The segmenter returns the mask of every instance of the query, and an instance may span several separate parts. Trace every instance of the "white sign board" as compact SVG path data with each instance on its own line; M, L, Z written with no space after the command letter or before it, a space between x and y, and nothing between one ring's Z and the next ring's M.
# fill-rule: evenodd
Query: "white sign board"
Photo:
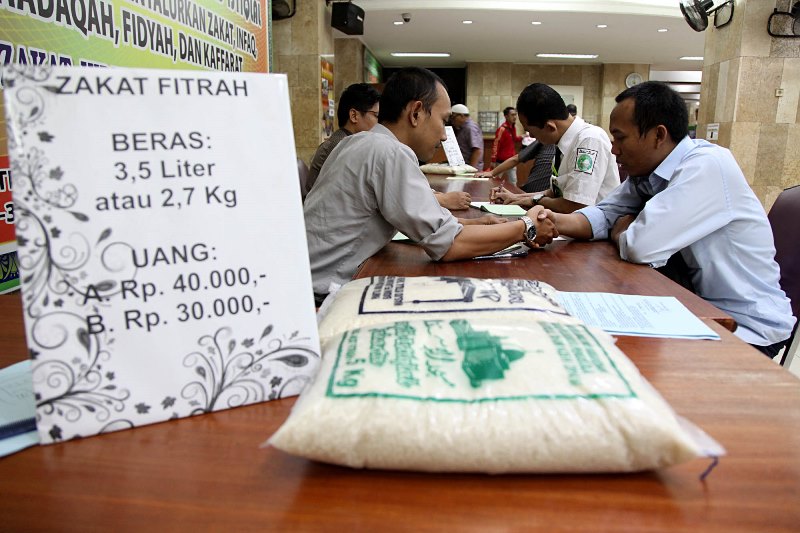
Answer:
M17 230L26 329L37 408L37 424L43 444L298 394L313 372L320 357L285 75L215 73L134 69L40 68L6 65L4 75L15 205L20 215Z
M719 133L720 123L711 123L707 125L706 134L706 139L710 141L717 141L719 137Z
M449 166L455 166L464 165L465 161L462 154L454 133L452 126L446 126L446 139L442 144L444 150L448 161Z

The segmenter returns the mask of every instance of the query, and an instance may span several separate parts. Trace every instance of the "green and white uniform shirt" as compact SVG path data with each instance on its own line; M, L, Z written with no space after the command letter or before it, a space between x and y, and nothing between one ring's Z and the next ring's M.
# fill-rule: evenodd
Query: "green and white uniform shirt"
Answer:
M551 187L555 197L563 197L571 201L588 205L595 205L620 184L619 173L615 158L611 153L611 144L607 134L603 129L587 123L577 116L557 145L562 154L558 175L551 178Z

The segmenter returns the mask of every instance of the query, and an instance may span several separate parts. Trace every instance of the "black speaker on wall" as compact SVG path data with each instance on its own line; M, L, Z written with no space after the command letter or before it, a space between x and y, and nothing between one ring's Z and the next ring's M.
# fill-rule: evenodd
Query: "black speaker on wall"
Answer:
M290 18L296 13L296 0L272 0L272 16L273 20L280 20Z
M363 35L364 14L364 10L358 6L349 2L334 2L332 8L331 26L336 29L348 35Z

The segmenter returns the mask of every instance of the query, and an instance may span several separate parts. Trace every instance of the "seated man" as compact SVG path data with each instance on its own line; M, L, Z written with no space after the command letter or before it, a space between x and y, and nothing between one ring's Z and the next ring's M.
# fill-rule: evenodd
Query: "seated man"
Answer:
M540 205L560 213L570 213L588 205L594 205L620 184L616 162L611 153L611 144L606 133L601 128L589 124L579 117L570 115L561 96L549 86L541 83L534 83L525 88L518 98L517 105L520 121L527 131L540 142L557 146L556 159L556 174L552 177L550 189L539 193L515 195L500 188L494 191L493 200L505 203L513 203L526 207Z
M342 284L350 280L361 263L384 247L398 230L420 244L433 260L458 260L495 252L522 240L533 246L546 245L557 235L545 209L540 207L530 210L527 217L510 222L490 216L470 221L457 219L438 204L431 193L428 181L419 169L418 161L428 161L445 138L445 124L450 112L450 102L444 83L434 74L426 69L410 67L395 73L386 83L381 102L380 123L370 131L353 135L342 141L326 162L315 187L308 195L304 207L306 230L315 297L318 303L328 294L332 283Z
M309 168L309 174L307 187L310 192L326 159L341 140L350 135L371 129L378 121L380 93L367 83L357 83L349 86L341 93L338 103L337 116L339 129L320 145L312 159Z
M772 232L764 210L729 151L706 141L689 139L687 109L681 96L661 82L645 82L624 91L616 97L617 104L610 116L610 129L613 139L613 152L630 177L600 203L571 214L551 214L560 232L576 238L613 240L623 260L661 267L676 253L683 260L689 277L697 294L735 318L738 324L735 334L773 358L790 334L794 323L789 301L779 285L779 268L774 259L775 251Z
M308 192L313 186L326 159L341 140L350 135L363 131L367 131L377 124L378 118L380 93L367 83L357 83L349 86L343 91L338 102L337 117L339 129L320 145L311 161L307 186ZM455 191L444 193L433 191L437 199L443 207L456 210L469 208L471 197L467 192Z

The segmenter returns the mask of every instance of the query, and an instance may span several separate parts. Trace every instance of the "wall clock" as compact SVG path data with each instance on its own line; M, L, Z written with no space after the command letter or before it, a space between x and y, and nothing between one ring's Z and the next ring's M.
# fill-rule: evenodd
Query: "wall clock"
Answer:
M641 74L634 72L627 75L625 79L625 85L629 88L634 86L642 82L643 78Z

